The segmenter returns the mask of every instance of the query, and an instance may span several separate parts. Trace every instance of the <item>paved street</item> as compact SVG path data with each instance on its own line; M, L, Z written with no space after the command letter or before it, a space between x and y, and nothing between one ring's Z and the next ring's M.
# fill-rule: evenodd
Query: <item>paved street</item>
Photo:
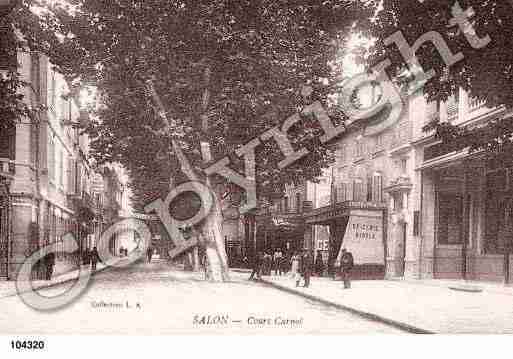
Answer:
M451 290L450 287L466 286L463 282L430 280L424 281L397 281L391 280L369 281L354 281L351 290L343 290L341 282L325 278L313 278L310 288L295 288L292 282L286 278L273 276L263 278L284 289L294 291L301 295L306 294L339 305L428 331L443 334L469 334L473 333L500 334L513 333L513 290L497 284L485 283L469 283L467 287L479 287L483 291L477 293Z
M196 333L267 334L333 334L402 333L397 329L364 319L278 290L259 283L246 281L247 273L233 273L232 283L208 283L203 281L200 275L173 270L163 262L149 264L140 264L127 270L107 270L97 275L88 291L78 300L65 309L51 313L37 312L27 307L16 297L0 299L3 308L0 314L0 326L2 334L68 334L192 334ZM55 288L45 290L40 293L51 297L66 289L65 284ZM218 321L215 316L223 316L221 323L211 323Z

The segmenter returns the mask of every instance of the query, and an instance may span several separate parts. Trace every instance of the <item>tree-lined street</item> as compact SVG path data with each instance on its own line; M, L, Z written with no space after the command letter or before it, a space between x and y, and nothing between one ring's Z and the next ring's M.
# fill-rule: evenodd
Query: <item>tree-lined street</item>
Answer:
M187 273L177 270L170 271L168 263L158 261L150 264L140 264L125 270L107 270L95 276L88 291L75 302L63 310L47 313L37 312L24 305L18 297L2 298L0 303L9 310L0 312L0 326L2 334L67 334L150 334L160 335L173 334L219 334L223 333L238 334L342 334L402 333L402 331L380 323L372 322L333 308L273 289L263 284L247 281L248 273L232 273L232 283L211 283L203 281L202 274ZM227 324L201 324L202 317L210 316L213 323L215 316L225 316L228 320ZM63 291L67 286L59 286L40 292L44 295L55 295ZM300 322L286 324L285 320ZM271 320L262 325L262 319Z

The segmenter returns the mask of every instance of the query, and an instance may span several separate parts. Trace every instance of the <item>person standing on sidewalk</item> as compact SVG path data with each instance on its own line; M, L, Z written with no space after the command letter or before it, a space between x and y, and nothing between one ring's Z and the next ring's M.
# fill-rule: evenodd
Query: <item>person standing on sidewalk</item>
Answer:
M255 257L253 263L253 270L248 280L253 280L255 275L256 275L257 279L261 279L261 274L263 262L263 256L262 252L258 252Z
M96 245L91 252L91 267L92 271L95 271L97 266L98 261L101 261Z
M153 255L153 248L150 246L148 246L147 253L147 257L148 263L150 263Z
M45 277L47 281L51 280L53 274L55 263L55 253L51 252L52 253L48 253L44 258L44 265L46 270Z
M291 258L291 268L290 272L292 276L296 283L295 286L297 287L299 286L300 278L300 259L298 254L296 253L295 252Z
M313 259L311 254L310 251L305 251L302 258L301 265L301 272L303 276L304 280L304 288L308 288L310 284L310 278L312 273L313 267Z
M324 263L321 250L319 250L318 249L317 254L315 261L315 270L316 274L320 277L322 277L324 272Z
M275 275L282 275L282 263L283 255L281 251L281 250L278 249L274 254L274 261Z
M341 265L341 270L342 278L344 282L344 289L347 289L351 287L351 283L350 278L351 271L354 265L354 259L352 253L348 251L344 248L343 250L342 248Z

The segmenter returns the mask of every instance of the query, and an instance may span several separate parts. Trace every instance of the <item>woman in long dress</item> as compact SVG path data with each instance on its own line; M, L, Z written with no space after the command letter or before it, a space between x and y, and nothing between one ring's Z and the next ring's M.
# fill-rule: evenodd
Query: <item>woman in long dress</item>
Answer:
M300 286L299 285L300 279L299 266L300 262L299 264L300 259L297 253L296 253L292 256L291 261L291 273L292 277L296 282L296 287Z

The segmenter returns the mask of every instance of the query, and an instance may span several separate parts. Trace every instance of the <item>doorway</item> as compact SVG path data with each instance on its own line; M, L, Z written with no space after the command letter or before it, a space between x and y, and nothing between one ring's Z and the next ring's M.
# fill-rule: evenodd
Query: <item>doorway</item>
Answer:
M404 277L405 272L406 258L406 242L407 224L405 221L401 221L395 224L395 247L393 256L395 264L394 277Z
M9 226L10 222L9 218L10 216L10 209L9 196L5 186L0 185L0 278L8 279L9 274L8 269L9 248L10 230Z

